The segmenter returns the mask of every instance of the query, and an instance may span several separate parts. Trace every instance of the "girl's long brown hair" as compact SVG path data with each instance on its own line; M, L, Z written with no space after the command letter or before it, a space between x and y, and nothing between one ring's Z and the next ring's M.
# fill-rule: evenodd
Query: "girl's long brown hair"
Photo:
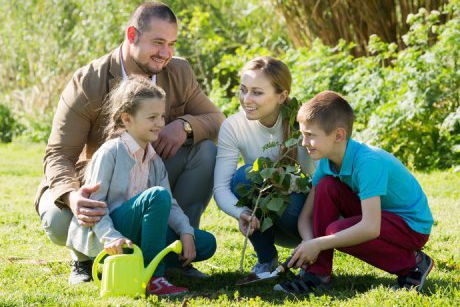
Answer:
M118 137L125 129L124 125L121 119L121 115L124 113L135 115L139 108L142 101L153 98L163 100L165 99L165 94L164 90L154 84L147 78L137 75L133 75L122 81L111 91L104 106L103 114L108 121L108 123L104 130L105 141Z
M123 122L121 120L121 113L127 113L134 116L139 108L140 104L143 100L153 98L163 100L165 99L165 93L163 89L151 83L151 81L144 77L137 75L133 75L118 83L116 87L109 93L104 104L101 115L105 119L107 124L103 130L103 139L106 141L118 137L125 129ZM83 183L89 160L80 161L76 167L76 175L80 182Z

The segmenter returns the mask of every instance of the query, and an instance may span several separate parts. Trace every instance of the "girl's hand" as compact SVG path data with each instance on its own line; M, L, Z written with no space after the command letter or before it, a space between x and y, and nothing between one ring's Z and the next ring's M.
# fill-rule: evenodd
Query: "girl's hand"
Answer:
M249 236L253 234L254 231L259 229L260 227L260 221L254 216L253 218L249 211L244 211L240 214L239 223L239 228L241 233L245 236L249 227Z
M188 234L182 234L180 238L183 247L182 254L178 256L180 260L184 261L183 266L186 266L192 262L196 257L196 251L194 239L192 235L187 233Z
M316 262L318 255L321 251L319 244L313 238L312 240L304 241L296 247L296 248L293 252L292 260L288 263L288 267L296 267L294 268L304 267L312 264Z
M132 248L132 241L126 238L119 238L121 239L117 239L105 244L104 247L105 251L110 255L121 254L123 253L122 247L124 244L128 245L129 248Z

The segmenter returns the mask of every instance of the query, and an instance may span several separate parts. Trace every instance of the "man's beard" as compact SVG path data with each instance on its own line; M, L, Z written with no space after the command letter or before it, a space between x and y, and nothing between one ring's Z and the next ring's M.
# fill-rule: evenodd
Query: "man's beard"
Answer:
M156 75L160 73L162 69L160 70L154 70L149 67L148 64L143 64L139 62L135 59L133 58L134 63L146 74L151 76L152 75ZM163 67L164 69L164 66Z

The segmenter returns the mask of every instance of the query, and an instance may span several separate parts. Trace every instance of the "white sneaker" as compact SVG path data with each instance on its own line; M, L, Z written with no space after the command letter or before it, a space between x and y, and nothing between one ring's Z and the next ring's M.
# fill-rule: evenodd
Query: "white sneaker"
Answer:
M251 270L251 272L255 273L257 275L261 273L270 273L274 271L278 266L278 258L277 256L269 262L261 263L257 262L257 263Z

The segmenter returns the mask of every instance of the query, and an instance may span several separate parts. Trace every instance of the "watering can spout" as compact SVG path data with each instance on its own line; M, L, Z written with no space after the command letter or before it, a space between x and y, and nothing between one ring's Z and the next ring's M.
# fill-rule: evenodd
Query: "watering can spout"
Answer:
M179 255L182 251L182 245L180 240L176 240L165 248L160 253L156 255L150 263L144 270L143 278L143 282L144 282L146 286L157 267L160 261L170 252L174 252Z

